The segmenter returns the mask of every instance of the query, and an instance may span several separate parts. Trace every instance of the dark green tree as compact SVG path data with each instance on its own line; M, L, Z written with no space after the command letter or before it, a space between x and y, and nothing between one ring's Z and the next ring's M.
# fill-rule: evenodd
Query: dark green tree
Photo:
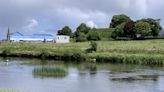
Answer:
M66 35L71 36L72 34L72 30L67 26L66 26L60 30L58 30L58 35Z
M85 23L81 23L77 28L76 31L82 32L86 34L88 33L91 28L86 25Z
M151 28L151 34L149 35L154 36L158 36L160 31L162 30L162 26L160 24L160 19L156 19L149 18L145 19L142 19L137 21L141 21L149 23Z
M115 15L113 16L110 24L110 28L114 28L119 25L125 22L127 22L131 21L130 17L126 16L128 15L120 14L122 15Z
M123 31L125 24L126 23L122 23L122 24L117 26L114 30L111 35L112 38L115 39L118 37L125 37L124 33L124 29Z
M85 24L86 23L81 23L77 28L75 32L74 31L74 35L73 35L75 40L79 42L80 41L87 41L87 40L86 36L89 31L90 30L92 29ZM82 37L83 37L83 38L82 39Z

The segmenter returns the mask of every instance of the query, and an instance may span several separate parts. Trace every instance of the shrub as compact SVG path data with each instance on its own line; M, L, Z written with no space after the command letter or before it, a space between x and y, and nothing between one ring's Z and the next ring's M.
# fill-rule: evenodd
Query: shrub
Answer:
M93 41L91 41L90 44L91 47L85 51L88 53L92 52L96 52L97 50L97 43Z
M10 48L6 48L2 51L2 55L7 56L10 54L11 54L11 49Z
M40 55L41 59L46 59L49 55L48 51L44 49L42 50L41 51Z

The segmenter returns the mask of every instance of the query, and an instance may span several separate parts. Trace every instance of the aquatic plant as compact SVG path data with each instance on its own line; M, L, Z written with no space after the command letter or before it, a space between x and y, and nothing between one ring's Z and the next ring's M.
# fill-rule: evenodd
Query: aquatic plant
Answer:
M42 67L38 68L35 68L33 71L34 76L35 75L44 76L57 77L64 77L68 75L68 73L65 69L54 67Z

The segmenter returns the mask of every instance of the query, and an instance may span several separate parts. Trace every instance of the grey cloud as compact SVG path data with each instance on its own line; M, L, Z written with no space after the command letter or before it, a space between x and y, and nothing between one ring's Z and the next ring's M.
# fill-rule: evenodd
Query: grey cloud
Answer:
M131 16L131 18L135 20L141 18L148 17L159 18L164 19L164 13L163 15L162 10L164 7L164 1L162 0L0 0L0 29L2 33L0 38L4 37L6 31L4 30L9 26L11 27L13 31L20 31L26 33L39 33L39 32L43 33L46 32L53 33L62 27L66 25L70 26L73 30L82 22L89 23L93 25L95 25L99 27L108 27L110 20L113 15L122 13ZM164 24L164 21L162 21L162 24Z

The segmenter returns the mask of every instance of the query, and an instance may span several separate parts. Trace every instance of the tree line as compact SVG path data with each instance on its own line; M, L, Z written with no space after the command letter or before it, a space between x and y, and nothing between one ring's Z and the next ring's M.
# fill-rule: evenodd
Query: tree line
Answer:
M158 36L160 31L162 30L162 26L160 24L160 19L156 19L150 18L142 19L135 21L132 20L129 16L122 14L121 15L117 15L113 16L113 17L110 24L110 28L114 28L114 30L111 35L111 36L113 39L117 39L119 37L124 37L136 39L140 38L144 38L148 36L152 36L153 37Z
M92 41L90 40L94 41L101 40L100 36L99 35L95 30L97 29L93 28L92 28L88 26L84 23L82 23L75 29L77 30L73 33L71 29L67 26L64 27L60 30L58 30L58 35L68 35L69 36L77 42Z
M162 26L160 24L160 19L156 19L150 18L142 19L134 21L128 16L123 14L119 14L121 15L114 15L111 20L109 27L109 28L113 29L113 30L110 37L114 39L115 39L123 37L135 39L142 38L146 38L144 37L150 36L154 37L159 35L159 33L162 29ZM73 31L67 26L64 27L60 30L58 30L58 35L67 35L69 36L77 42L90 41L92 40L95 41L101 40L101 37L97 31L96 30L95 32L96 28L92 28L88 26L84 23L82 23L77 27L75 32L71 32Z

